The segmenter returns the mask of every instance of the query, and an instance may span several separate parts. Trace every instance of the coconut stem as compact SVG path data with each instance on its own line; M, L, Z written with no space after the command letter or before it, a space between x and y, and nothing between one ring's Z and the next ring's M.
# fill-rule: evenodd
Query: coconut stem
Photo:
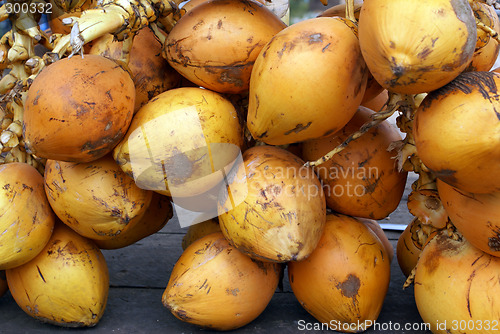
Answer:
M346 0L346 18L354 22L356 22L354 0Z
M152 23L151 25L150 23L150 27L156 37L161 44L162 45L164 45L167 37L167 35L161 31L161 30L156 23Z
M83 12L79 18L68 18L63 20L64 23L72 26L71 34L62 37L55 46L52 53L44 59L49 63L60 58L71 48L71 55L81 52L83 45L91 41L108 33L113 34L117 40L125 40L150 23L161 19L167 16L174 11L177 7L176 3L165 0L154 0L150 1L140 0L131 1L121 0L107 1L97 8L90 9Z
M411 271L409 275L405 281L403 285L403 289L405 289L411 285L412 284L413 284L415 278L416 266L411 270Z
M481 29L487 33L488 35L499 43L500 43L500 38L498 33L493 29L487 26L479 20L476 17L476 23L477 27Z
M130 53L133 45L133 41L135 34L124 39L123 44L122 42L121 56L119 60L128 65L129 63L130 57Z
M333 158L333 156L345 149L351 142L359 138L366 133L372 128L376 126L394 114L398 109L402 103L408 103L408 96L404 96L390 92L386 110L376 113L372 115L372 120L366 123L357 131L352 134L342 143L322 157L314 161L306 162L304 166L307 167L314 167L324 163L328 161Z

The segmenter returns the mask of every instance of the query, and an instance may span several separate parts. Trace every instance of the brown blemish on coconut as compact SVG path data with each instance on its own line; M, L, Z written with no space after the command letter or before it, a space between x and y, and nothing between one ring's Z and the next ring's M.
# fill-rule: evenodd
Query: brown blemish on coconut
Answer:
M360 286L360 281L358 277L350 273L346 280L340 283L338 283L336 287L341 291L342 295L348 298L354 298L357 296Z
M500 251L500 229L499 231L498 227L496 231L492 231L494 235L493 237L488 238L488 245L489 249L493 251L498 252Z
M301 123L297 124L294 128L285 132L284 135L288 135L292 133L294 133L296 134L307 129L312 123L313 122L309 122L305 125L304 125Z
M422 261L422 264L425 268L430 275L439 267L440 263L442 257L445 252L450 255L460 253L464 244L464 243L460 241L456 241L452 239L446 234L442 232L436 235L433 240L429 240L429 245L431 242L435 244L430 250L430 254L425 257L425 261Z

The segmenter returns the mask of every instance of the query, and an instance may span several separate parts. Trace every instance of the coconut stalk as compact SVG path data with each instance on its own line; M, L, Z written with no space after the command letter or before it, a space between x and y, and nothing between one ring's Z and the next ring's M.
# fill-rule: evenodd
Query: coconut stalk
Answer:
M70 57L76 54L83 54L83 45L108 33L113 34L116 40L123 41L133 37L139 30L154 22L158 22L164 26L171 26L172 22L166 16L178 10L176 2L165 0L149 0L151 1L139 0L130 1L124 0L114 0L112 1L106 1L94 8L83 11L79 18L64 18L62 23L72 26L71 33L61 38L50 53L46 54L45 60L49 63L57 60L61 58L68 52ZM124 45L124 50L123 55L129 53L132 43L127 41Z

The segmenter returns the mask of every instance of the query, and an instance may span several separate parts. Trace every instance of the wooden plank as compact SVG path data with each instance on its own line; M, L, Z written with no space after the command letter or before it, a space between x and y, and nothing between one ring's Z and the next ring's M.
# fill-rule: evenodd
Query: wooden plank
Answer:
M99 324L94 328L78 330L78 333L148 333L187 333L197 332L212 333L212 331L204 330L193 325L185 323L175 318L161 303L162 289L124 288L111 288L107 308ZM236 333L267 333L276 330L280 333L297 333L300 326L315 324L315 319L304 310L297 301L292 293L276 293L268 306L258 318L246 326L234 331ZM42 323L26 315L14 302L10 296L4 296L0 301L2 328L2 333L75 333L75 329L66 329ZM407 291L399 296L404 298L397 300L393 294L388 295L382 311L378 319L377 329L369 329L365 333L388 333L384 326L388 326L391 322L394 329L398 323L403 329L406 323L415 325L419 324L421 320L412 301L412 291ZM414 329L415 330L397 331L399 333L430 333L426 331ZM334 331L320 331L312 330L313 333L325 332L338 333Z
M128 248L108 258L112 283L106 311L98 326L92 329L78 332L107 333L113 332L134 333L153 333L161 331L166 333L195 332L201 331L198 327L184 323L173 317L161 303L161 297L167 282L177 243L181 235L154 235L148 243L137 245L136 249L158 245L150 250L151 257L147 259L137 251ZM287 278L284 279L285 287L283 292L277 291L271 302L261 316L249 325L236 331L240 333L263 333L277 329L281 333L294 333L298 331L300 319L309 325L315 323L315 319L302 308L291 291ZM377 321L379 326L389 326L390 321L394 326L409 324L417 325L422 322L415 305L412 288L401 290L405 279L394 258L391 268L391 282L382 311ZM9 294L0 299L0 320L2 324L2 333L51 333L56 330L63 333L72 331L41 323L31 318L20 309ZM428 333L421 330L410 330L397 333ZM367 333L389 333L384 330L368 330ZM155 281L155 287L142 288L141 285L149 285ZM162 252L171 252L169 256L163 256ZM169 242L161 242L161 237ZM122 287L126 282L129 287ZM392 245L397 242L393 238ZM142 261L137 260L142 256Z

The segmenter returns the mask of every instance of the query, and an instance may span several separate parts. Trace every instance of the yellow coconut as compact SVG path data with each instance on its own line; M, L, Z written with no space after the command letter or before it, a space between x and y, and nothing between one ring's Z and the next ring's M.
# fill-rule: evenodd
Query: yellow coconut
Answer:
M253 137L268 144L281 145L317 138L331 134L339 130L351 119L362 100L366 87L368 72L359 48L356 26L350 21L342 18L319 17L302 21L292 25L276 34L257 57L252 73L250 84L247 126Z
M331 329L341 332L360 332L366 330L369 325L376 321L381 310L389 286L390 276L390 263L389 256L383 244L370 228L354 217L332 214L328 216L323 234L317 247L309 257L302 261L288 263L288 271L289 279L293 292L303 307L321 323L328 323Z
M171 202L168 197L155 193L154 192L151 201L143 216L120 234L116 235L109 239L95 240L94 241L100 249L116 249L125 247L133 244L140 240L149 236L161 230L173 216L173 210Z
M221 232L219 221L216 217L197 224L190 226L187 231L182 240L182 249L184 250L195 241L209 234L217 232Z
M138 188L132 179L126 175L109 155L89 163L76 163L48 160L45 167L45 190L51 206L59 218L67 225L83 236L93 239L110 239L126 231L141 220L151 202L153 192Z
M430 324L432 332L436 334L456 334L469 333L480 334L493 333L500 323L500 310L498 306L500 302L500 259L483 252L473 246L464 238L457 240L450 238L445 230L439 233L427 243L421 254L416 267L414 286L415 301L423 321Z
M219 94L205 89L192 87L184 87L166 91L154 98L137 112L125 137L114 149L114 158L125 172L134 179L137 185L142 188L156 191L162 194L173 197L174 203L176 197L189 197L199 195L220 184L223 179L223 174L229 171L234 162L240 155L240 150L243 143L243 132L234 106Z
M443 88L429 93L421 103L415 115L414 126L414 133L415 143L418 155L427 168L434 172L436 176L445 182L462 190L474 193L500 192L500 119L499 115L500 103L497 97L500 80L500 74L493 72L464 72Z
M361 103L364 103L372 99L381 93L384 89L373 77L369 72L368 77L366 89ZM345 3L336 5L325 10L317 16L319 17L346 17L346 7ZM354 6L354 13L355 19L359 20L359 15L361 10L362 2L356 0ZM376 111L380 110L378 109L370 108Z
M245 255L229 244L222 234L220 232L210 234L192 243L183 253L173 268L168 284L163 294L162 303L180 320L210 329L221 330L231 330L244 326L252 321L263 312L271 299L277 287L281 271L281 264L256 261Z
M375 79L385 88L393 92L408 94L414 94L428 92L443 86L452 80L467 67L472 58L476 43L476 29L475 18L467 0L394 0L390 1L382 0L365 0L363 4L359 18L359 39L362 53L367 65Z
M299 261L307 257L315 248L323 230L326 214L325 198L320 183L311 168L303 167L304 162L291 153L281 148L270 146L257 146L244 151L243 160L228 177L228 190L221 195L218 209L221 229L225 236L236 248L256 259L281 262Z
M244 0L214 0L204 2L193 7L176 23L170 32L164 45L164 55L173 68L191 81L205 88L222 93L239 93L247 91L254 62L264 45L278 32L287 26L265 6L257 2Z
M328 207L336 212L348 215L373 219L383 219L396 209L401 200L406 183L407 173L399 170L395 159L398 153L396 149L391 149L391 144L396 141L401 140L401 135L389 122L385 121L370 129L368 133L349 144L346 149L336 155L330 160L315 167L316 173L320 176ZM321 157L339 145L364 124L370 121L374 112L364 107L359 107L355 115L343 129L332 135L323 138L307 141L302 144L302 157L306 160L313 161Z
M500 256L500 192L481 194L475 194L463 191L438 180L438 192L445 210L453 224L470 243L481 250L491 255Z
M105 258L97 246L91 241L81 236L62 223L58 223L54 229L53 235L42 252L29 262L6 271L7 280L12 296L22 310L36 319L56 325L67 327L88 327L96 325L102 317L106 305L109 288L109 276Z
M25 163L9 163L0 165L0 269L5 269L15 267L27 262L35 257L46 245L52 233L55 217L44 191L43 178L35 168Z

